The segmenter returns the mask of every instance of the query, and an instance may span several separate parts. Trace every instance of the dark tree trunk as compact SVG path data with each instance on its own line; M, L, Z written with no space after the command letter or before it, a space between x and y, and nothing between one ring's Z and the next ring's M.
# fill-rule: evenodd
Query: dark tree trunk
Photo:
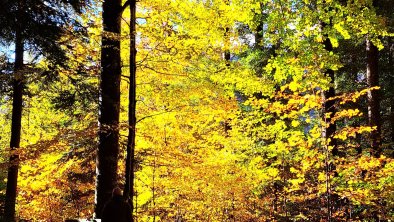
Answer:
M260 48L263 41L263 23L261 20L257 27L256 32L254 35L255 35L255 46L259 48L259 46Z
M336 129L336 123L330 123L331 120L334 116L336 112L336 102L333 98L335 97L335 90L334 86L335 80L335 75L333 70L332 69L328 69L325 73L327 77L331 78L330 79L330 83L331 85L328 90L324 92L325 101L324 106L324 113L330 113L330 114L325 121L331 124L327 127L325 137L330 139L328 146L333 146L332 153L335 157L336 156L338 155L337 142L335 138L332 137L334 136ZM332 52L333 48L331 42L328 37L324 42L325 49L330 52Z
M380 139L381 131L381 127L380 104L380 98L378 90L370 90L368 93L368 118L369 126L376 126L376 130L371 132L370 138L371 140L371 146L373 150L373 155L377 157L380 156L381 150L380 146L381 138ZM367 39L366 43L367 61L367 83L368 87L374 87L379 86L378 59L378 49L371 41Z
M263 3L260 3L261 12L257 13L254 14L255 20L257 19L258 23L256 29L256 33L254 33L255 41L255 47L260 48L262 48L262 45L264 36L263 31L264 33L264 20L265 22L264 15L264 9L263 11L264 6Z
M5 205L4 211L5 217L5 221L15 221L15 208L17 192L17 183L19 163L19 155L12 153L17 150L20 146L21 132L21 125L23 98L24 81L23 68L23 61L24 45L21 30L17 30L16 34L15 43L15 63L14 68L13 91L12 118L11 135L11 139L10 143L11 153L9 164L7 182Z
M101 218L104 204L110 199L113 188L117 186L117 169L119 149L119 122L120 100L120 87L121 71L120 48L120 33L121 11L121 0L105 0L103 4L103 23L104 31L102 39L101 58L101 63L100 100L99 133L99 141L97 157L96 199L95 208L96 218Z
M230 46L230 29L229 27L225 27L224 39L226 47ZM226 66L228 67L230 66L231 54L230 50L228 49L227 48L224 52L223 57L226 63ZM230 2L231 1L227 0L225 1L226 5L230 5Z
M328 77L330 81L330 85L328 90L323 92L324 100L325 100L324 105L323 116L325 119L325 123L329 124L326 128L325 134L323 136L327 139L329 139L327 146L332 147L331 154L334 156L338 156L339 154L337 146L337 141L334 137L336 130L336 122L331 122L336 113L336 100L334 99L335 95L335 75L334 70L328 68L325 72L326 77ZM327 217L327 221L331 222L332 214L332 209L333 211L332 205L333 201L332 200L330 180L330 173L335 167L330 161L329 153L327 148L327 151L325 160L326 176L326 185ZM333 47L330 40L327 35L324 44L325 50L329 52L333 52ZM322 23L323 28L329 24Z
M136 52L136 35L135 37L136 29L136 0L131 0L130 3L130 54L129 62L130 64L130 73L129 80L130 84L129 93L129 103L128 112L129 128L127 145L126 164L125 180L124 197L129 199L133 213L134 211L134 205L133 201L134 193L134 185L135 147L136 125ZM134 222L134 216L132 220Z
M223 58L225 61L227 67L229 67L230 66L231 54L230 50L226 49L223 54ZM224 34L225 39L223 40L225 40L225 44L228 45L230 44L230 28L226 27L225 30L225 34Z
M391 130L390 139L392 154L393 159L394 157L394 86L391 90L390 107L391 105L390 114L390 124ZM393 59L393 47L394 47L391 36L388 40L389 52L389 56L388 60L389 64L389 69L390 83L391 85L394 84L394 80Z

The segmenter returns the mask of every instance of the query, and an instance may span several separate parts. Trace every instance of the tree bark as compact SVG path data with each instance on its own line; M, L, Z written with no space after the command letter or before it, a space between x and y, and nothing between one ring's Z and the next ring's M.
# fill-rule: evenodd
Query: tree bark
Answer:
M334 136L336 129L336 123L330 123L330 122L331 120L334 116L336 112L336 102L333 98L335 97L335 90L334 86L335 82L335 75L333 70L332 69L328 69L325 73L327 77L331 78L330 79L330 83L331 85L328 90L324 92L325 101L324 106L324 113L331 113L325 121L331 124L326 128L325 138L330 139L328 146L332 146L333 148L331 152L335 156L339 155L338 154L337 142L335 138L332 137ZM325 49L329 52L332 52L333 48L331 42L329 38L327 38L324 42Z
M264 26L265 18L264 20L265 13L263 9L264 7L263 3L260 3L261 12L260 10L257 14L255 11L254 16L254 20L256 20L257 18L258 23L256 28L256 32L254 33L255 43L255 47L258 48L262 48L262 44L264 39Z
M329 141L326 147L332 147L331 154L338 157L339 153L337 146L337 141L334 137L336 130L336 123L331 121L334 116L335 116L336 112L336 100L332 98L334 98L336 93L335 90L335 75L334 70L328 68L325 72L326 77L330 78L330 85L328 90L323 92L324 100L324 104L323 117L325 118L325 122L329 124L326 128L323 137L330 140ZM330 173L335 167L330 161L329 152L328 148L327 148L325 161L326 175L326 182L327 220L330 222L332 217L332 200L330 178ZM329 52L333 52L333 47L330 40L327 35L324 44L325 50ZM323 29L328 24L323 23L322 25ZM331 20L329 25L331 26ZM325 114L329 113L329 115Z
M136 0L131 0L130 5L130 53L129 57L130 69L129 83L130 81L129 96L129 103L128 112L129 128L127 146L126 163L125 182L124 193L124 197L129 199L132 210L134 213L134 205L133 201L134 193L134 185L135 147L136 125L136 52L136 35L135 37L136 29ZM134 222L134 216L132 220Z
M390 145L392 152L392 158L394 158L394 95L394 88L391 88L391 92L390 105L391 109L390 110L390 128L391 126L390 141L391 145ZM390 84L394 84L394 80L393 59L393 51L394 45L391 37L388 37L389 56L388 60L389 64L389 68Z
M6 195L4 212L6 221L15 221L15 210L17 191L17 183L19 163L19 155L14 152L20 147L21 131L22 108L23 104L24 74L23 76L23 60L24 46L22 34L20 29L16 31L15 44L15 61L14 68L13 91L12 118L11 135L10 145L11 151L11 155L9 161L8 175L7 180Z
M381 140L381 127L380 104L380 96L378 90L369 90L368 93L368 118L369 126L376 126L376 130L372 131L370 135L370 139L372 150L373 155L377 157L380 156L381 150L380 146ZM367 83L368 87L374 87L379 86L378 58L379 59L377 48L368 38L366 42L367 62Z
M120 101L121 60L120 57L120 34L121 12L121 0L105 0L103 3L103 25L104 31L102 39L101 58L101 77L100 86L99 141L97 156L96 179L95 213L97 218L101 218L104 204L111 198L112 191L117 185L117 169L119 149L119 123Z

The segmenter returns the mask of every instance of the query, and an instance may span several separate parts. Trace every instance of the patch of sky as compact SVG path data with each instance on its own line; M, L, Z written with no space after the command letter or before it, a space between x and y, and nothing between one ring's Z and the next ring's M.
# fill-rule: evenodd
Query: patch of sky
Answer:
M0 54L5 55L7 59L8 59L13 62L15 58L14 53L14 44L0 44Z
M146 19L144 18L136 18L136 23L139 25L143 25L147 23Z

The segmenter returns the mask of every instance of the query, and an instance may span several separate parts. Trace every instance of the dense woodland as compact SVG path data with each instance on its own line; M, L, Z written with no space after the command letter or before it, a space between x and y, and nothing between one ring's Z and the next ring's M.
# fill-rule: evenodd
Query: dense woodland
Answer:
M389 0L118 0L0 0L0 217L2 221L61 221L80 218L100 218L104 204L110 199L113 188L122 187L124 198L132 204L133 221L238 221L393 221L394 214L394 2Z

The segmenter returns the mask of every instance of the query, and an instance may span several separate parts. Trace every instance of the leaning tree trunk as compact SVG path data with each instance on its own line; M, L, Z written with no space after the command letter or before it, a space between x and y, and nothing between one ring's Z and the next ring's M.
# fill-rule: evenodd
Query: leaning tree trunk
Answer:
M101 218L104 204L111 198L111 193L114 187L117 186L117 169L119 149L119 123L120 101L120 88L121 70L120 47L120 34L121 12L121 0L105 0L103 4L103 24L104 30L102 39L101 58L101 77L100 86L99 141L97 157L97 166L95 212L97 218Z
M15 61L14 68L13 91L12 118L11 135L11 139L10 143L11 153L9 164L7 182L5 205L4 211L5 221L15 221L15 210L17 191L17 183L19 163L19 155L14 152L20 147L21 131L22 105L23 99L22 100L24 84L23 65L23 61L24 45L21 30L16 30L15 49Z
M130 84L129 93L129 103L128 112L129 128L127 145L126 164L125 180L124 197L129 199L131 205L132 213L134 210L133 198L134 196L134 182L135 150L136 122L136 35L135 37L136 29L136 0L131 0L130 3L130 51L129 64L130 73L129 80ZM134 217L132 217L132 221L134 221Z
M380 104L380 98L378 90L369 90L368 93L368 118L369 126L376 126L376 130L372 131L370 135L372 151L373 155L377 157L380 156L381 150L380 146L381 140L380 136L381 134L381 127ZM378 50L376 46L367 38L366 44L367 60L367 83L368 87L375 87L379 86L378 58Z

